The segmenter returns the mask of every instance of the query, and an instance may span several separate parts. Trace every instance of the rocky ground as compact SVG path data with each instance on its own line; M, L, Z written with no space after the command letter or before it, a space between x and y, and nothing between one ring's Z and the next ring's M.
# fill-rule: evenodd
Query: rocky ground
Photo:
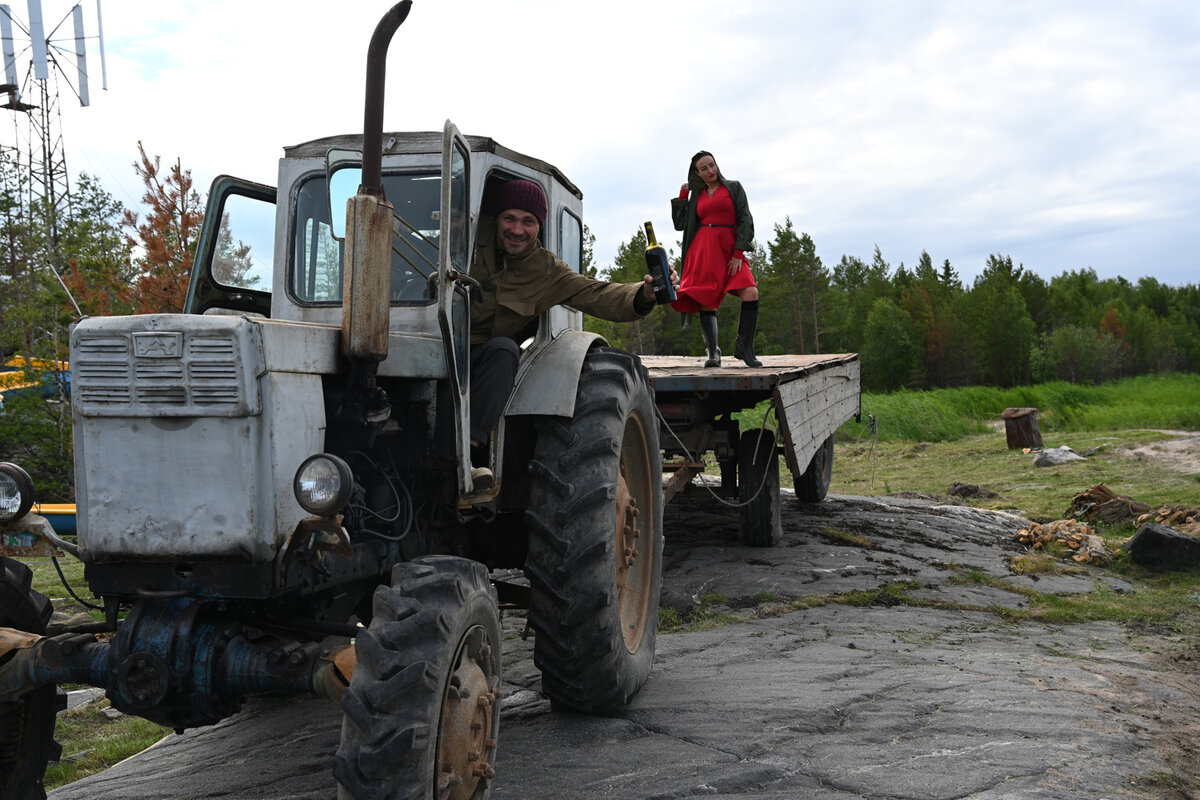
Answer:
M655 669L648 683L628 707L607 719L555 712L543 695L520 617L507 615L506 684L494 799L619 798L931 798L1095 800L1099 798L1189 798L1200 795L1194 743L1200 727L1200 685L1194 676L1194 645L1150 631L1133 633L1112 623L1058 625L1012 620L1001 609L1021 610L1029 601L1021 589L1068 594L1105 587L1122 594L1140 589L1089 567L1055 577L1017 576L1009 566L1021 520L1007 514L900 498L832 497L815 506L784 502L784 542L770 550L740 547L733 513L702 491L677 500L668 507L663 603L683 616L727 621L705 630L659 635ZM107 771L51 793L54 800L182 800L186 798L333 798L337 791L329 771L340 723L337 709L322 701L257 705L217 726L185 733ZM862 591L863 604L828 603L827 597Z

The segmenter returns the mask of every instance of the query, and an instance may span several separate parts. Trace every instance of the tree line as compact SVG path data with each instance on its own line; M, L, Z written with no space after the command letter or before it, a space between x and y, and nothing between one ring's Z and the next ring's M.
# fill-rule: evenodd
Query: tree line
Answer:
M1058 379L1085 384L1138 375L1195 370L1200 366L1200 285L1170 287L1152 277L1100 279L1091 268L1067 271L1047 281L1006 255L992 254L972 284L966 286L948 259L937 268L928 252L921 253L914 267L889 265L877 245L870 262L845 254L832 269L823 264L810 234L796 231L790 218L773 226L773 239L748 255L760 288L760 324L755 350L760 354L858 352L861 360L863 388L874 391L989 385L1007 387ZM684 316L666 307L635 324L616 324L588 318L584 326L605 336L616 346L646 354L700 355L703 348L697 324L684 327ZM645 273L645 235L640 230L620 245L611 268L591 270L614 281L635 281ZM739 303L733 298L718 311L722 352L732 353Z
M761 291L761 316L756 350L759 354L857 352L862 358L864 387L873 390L915 389L983 384L1005 387L1056 378L1082 383L1160 372L1195 371L1200 364L1200 286L1167 287L1152 277L1099 279L1091 268L1066 272L1048 281L999 254L992 255L971 285L964 284L948 260L936 268L928 252L921 252L915 267L891 266L876 246L870 262L845 254L831 269L822 263L810 234L796 231L790 218L773 226L772 239L749 254ZM63 218L29 204L28 173L0 153L0 357L18 353L41 359L65 358L67 325L78 316L181 311L205 205L180 161L165 165L139 142L133 168L144 186L141 211L124 208L93 177L83 174L73 187L70 213ZM701 348L698 326L682 327L683 316L662 308L640 322L628 325L588 319L585 326L604 334L613 344L640 353L698 355ZM637 281L644 272L645 235L640 228L621 245L611 266L597 270L592 253L593 237L585 230L585 270L619 281ZM731 352L739 304L723 303L719 317L723 351ZM240 273L250 266L243 244L219 243L230 270Z
M61 367L66 358L68 325L80 317L182 311L203 211L200 195L193 189L191 174L178 161L165 167L158 156L149 157L139 141L134 170L143 183L142 210L126 209L92 176L82 173L71 188L69 207L57 208L30 193L28 167L15 163L6 152L0 153L0 371L10 364L22 366L23 376L6 380L40 382L43 391L4 395L0 424L0 460L18 461L36 478L41 502L70 501L73 497L70 418L67 379Z

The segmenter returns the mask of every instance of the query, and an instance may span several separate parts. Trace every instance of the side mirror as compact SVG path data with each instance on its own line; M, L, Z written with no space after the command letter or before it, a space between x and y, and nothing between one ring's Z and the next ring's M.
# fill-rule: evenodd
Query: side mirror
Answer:
M326 159L327 181L327 192L330 204L329 215L333 237L338 241L344 241L346 236L346 206L349 199L357 195L362 179L362 154L357 151L333 149L328 152Z

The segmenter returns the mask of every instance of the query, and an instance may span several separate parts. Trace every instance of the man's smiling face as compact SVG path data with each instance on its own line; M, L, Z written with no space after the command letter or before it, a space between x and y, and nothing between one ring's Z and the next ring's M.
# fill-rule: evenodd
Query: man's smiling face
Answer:
M530 212L519 209L506 209L498 216L497 220L499 237L506 255L517 256L526 252L537 238L540 227L536 216Z

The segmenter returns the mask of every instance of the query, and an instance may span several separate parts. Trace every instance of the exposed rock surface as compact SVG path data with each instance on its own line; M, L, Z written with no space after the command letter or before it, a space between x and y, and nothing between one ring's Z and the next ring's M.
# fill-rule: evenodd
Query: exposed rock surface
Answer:
M997 609L1022 610L1030 600L1019 589L1066 594L1114 587L1112 578L1087 566L1055 577L1016 576L1008 559L1025 550L1012 539L1024 522L1011 515L895 498L832 497L815 506L784 501L784 541L772 549L750 549L739 546L735 514L704 494L688 494L668 506L663 604L685 615L725 612L743 620L698 632L660 634L653 676L630 705L611 718L589 717L553 711L542 694L520 617L506 613L505 697L495 800L622 798L732 798L846 800L853 798L932 798L1093 800L1100 798L1184 797L1197 768L1191 733L1200 722L1200 694L1194 677L1156 652L1113 623L1066 625L1008 621ZM219 725L174 736L132 760L52 793L52 800L182 800L186 798L333 798L337 791L330 770L340 725L339 710L322 700L278 705L262 703ZM878 594L866 606L830 603L799 611L789 602L890 586L897 594Z

